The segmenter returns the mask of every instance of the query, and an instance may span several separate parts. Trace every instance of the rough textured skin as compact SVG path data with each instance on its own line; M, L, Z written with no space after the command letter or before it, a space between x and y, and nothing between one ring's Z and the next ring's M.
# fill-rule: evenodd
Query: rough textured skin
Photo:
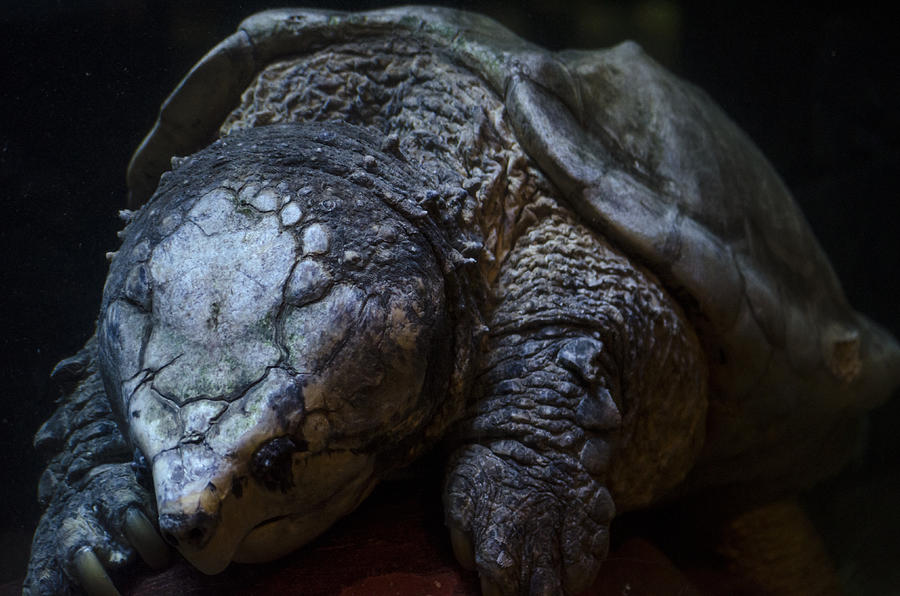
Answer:
M620 511L647 505L679 483L697 456L704 430L707 391L704 359L696 338L677 304L662 290L655 278L576 222L565 208L545 206L546 211L517 243L496 286L497 305L491 320L491 343L485 383L504 386L505 397L489 395L479 405L479 411L493 415L491 420L478 421L473 431L490 435L490 428L504 428L509 411L526 404L526 418L541 424L546 416L563 424L549 431L556 436L548 441L560 450L576 444L583 467L597 474L602 470ZM557 336L527 361L525 371L504 367L500 358L531 356L538 348L529 341L537 329L540 336ZM553 396L547 405L560 406L559 400L566 395L565 408L552 414L533 409L546 396ZM616 430L613 452L591 435ZM534 392L515 385L517 381L536 388ZM582 447L579 429L586 430ZM609 461L609 468L594 460ZM492 394L498 387L486 385Z
M413 8L352 15L280 10L253 17L201 62L163 108L159 122L135 157L130 175L134 197L152 187L171 146L187 150L125 229L106 284L96 339L67 367L89 370L38 436L55 436L61 450L41 484L49 506L35 539L26 592L64 592L85 579L71 565L74 550L90 547L110 570L134 557L121 529L124 512L134 506L157 521L162 535L199 569L214 574L232 561L270 560L309 541L360 502L383 476L443 439L450 453L443 501L454 550L462 565L477 568L487 594L575 594L591 583L607 550L610 520L619 512L705 489L777 497L839 466L855 440L860 412L897 382L884 371L897 357L896 343L844 305L840 288L789 198L762 158L705 97L671 77L627 45L595 56L566 52L552 58L477 15ZM781 267L780 246L758 247L759 229L735 230L743 208L755 227L780 208L816 265L801 275ZM785 340L815 317L835 314L860 328L827 327L825 337ZM133 447L148 464L155 504L128 463ZM826 293L808 310L804 291L820 273ZM58 542L55 527L87 527ZM790 300L786 310L768 303L769 291ZM112 429L114 418L120 428L98 438L90 425ZM210 81L222 80L222 94L205 94Z

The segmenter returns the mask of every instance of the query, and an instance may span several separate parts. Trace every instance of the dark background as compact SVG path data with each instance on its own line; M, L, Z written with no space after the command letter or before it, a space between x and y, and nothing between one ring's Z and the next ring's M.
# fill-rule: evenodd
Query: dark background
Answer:
M47 375L55 362L75 352L91 334L107 266L103 253L116 249L117 211L125 205L124 171L131 153L154 121L159 104L192 64L249 14L274 5L256 1L195 7L184 1L53 2L45 0L3 8L0 15L0 247L2 258L0 343L0 582L23 575L30 536L39 514L34 495L42 461L29 445L35 429L51 413L56 392ZM487 12L526 38L550 48L606 46L626 38L636 39L658 60L708 91L761 147L790 186L839 274L851 303L900 335L900 251L897 173L900 168L900 113L897 100L900 77L892 22L858 3L812 11L745 3L710 3L708 7L663 0L601 3L533 0L513 3L496 1L440 3ZM868 593L899 579L893 562L900 551L890 532L899 532L898 445L893 429L900 421L896 400L875 414L868 449L850 470L809 497L810 507L850 585ZM354 9L384 6L386 2L303 2L308 6Z

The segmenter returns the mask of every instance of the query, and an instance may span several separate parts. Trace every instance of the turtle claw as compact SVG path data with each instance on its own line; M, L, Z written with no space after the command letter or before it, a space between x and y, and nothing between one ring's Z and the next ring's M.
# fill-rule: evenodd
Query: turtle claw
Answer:
M146 563L153 569L165 568L170 562L169 550L146 515L134 506L126 512L123 531L128 541ZM78 582L88 596L120 596L119 592L110 578L104 566L91 547L85 546L78 549L73 558L73 566Z
M89 596L120 596L120 592L116 588L99 559L90 547L81 547L74 556L74 568L80 585Z
M126 514L124 528L124 532L129 542L148 566L154 569L161 569L167 567L170 561L170 549L160 536L151 522L138 508L130 508Z
M24 588L26 594L41 596L79 593L79 588L91 596L102 596L119 594L108 574L132 563L138 555L155 569L167 564L169 555L168 548L157 533L145 511L152 511L152 494L140 486L129 463L103 464L94 468L76 485L62 484L54 496L40 521L33 540L29 569Z

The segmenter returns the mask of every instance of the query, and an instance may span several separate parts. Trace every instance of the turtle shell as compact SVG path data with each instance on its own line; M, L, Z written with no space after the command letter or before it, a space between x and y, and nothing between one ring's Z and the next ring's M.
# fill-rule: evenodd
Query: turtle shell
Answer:
M356 13L301 9L270 10L251 16L195 66L165 102L155 125L135 154L128 169L129 203L134 208L148 199L173 155L189 155L209 143L256 74L276 58L314 51L343 40L387 35L420 37L481 77L504 101L518 140L584 221L656 273L691 315L708 352L715 409L733 423L716 425L708 442L725 453L746 448L744 438L757 435L786 411L831 412L867 409L887 397L900 382L900 348L889 334L851 308L826 257L783 183L756 147L702 91L670 74L630 41L606 50L550 52L519 38L488 17L444 8L407 7Z

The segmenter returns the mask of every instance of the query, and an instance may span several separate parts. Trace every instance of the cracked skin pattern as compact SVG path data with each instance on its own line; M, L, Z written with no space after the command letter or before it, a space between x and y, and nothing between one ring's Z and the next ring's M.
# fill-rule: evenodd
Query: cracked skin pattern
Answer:
M67 394L59 410L38 434L37 442L59 451L41 481L41 500L49 507L36 534L26 590L32 593L73 592L84 578L77 555L87 548L110 570L147 555L129 533L131 511L142 511L190 563L211 574L233 561L265 561L299 547L356 507L382 477L443 440L449 453L443 504L454 551L461 564L478 570L485 594L576 594L592 582L607 549L613 515L709 485L710 474L691 479L695 469L722 467L723 494L774 479L779 491L801 485L839 465L854 437L833 428L853 427L857 415L784 416L765 429L732 425L715 384L726 368L718 341L698 303L665 281L577 214L563 192L523 149L512 129L506 104L484 79L423 37L369 34L357 40L340 37L262 66L218 130L221 139L189 157L175 159L152 199L131 218L110 268L95 339L57 369ZM798 458L746 458L756 439L780 450L811 419L818 430L796 452L813 454L826 437L833 451L796 475ZM732 459L705 452L714 433L724 436ZM101 508L88 506L113 487ZM755 383L754 371L742 373L741 383ZM748 477L744 484L732 485L735 471ZM770 460L784 467L765 477Z

